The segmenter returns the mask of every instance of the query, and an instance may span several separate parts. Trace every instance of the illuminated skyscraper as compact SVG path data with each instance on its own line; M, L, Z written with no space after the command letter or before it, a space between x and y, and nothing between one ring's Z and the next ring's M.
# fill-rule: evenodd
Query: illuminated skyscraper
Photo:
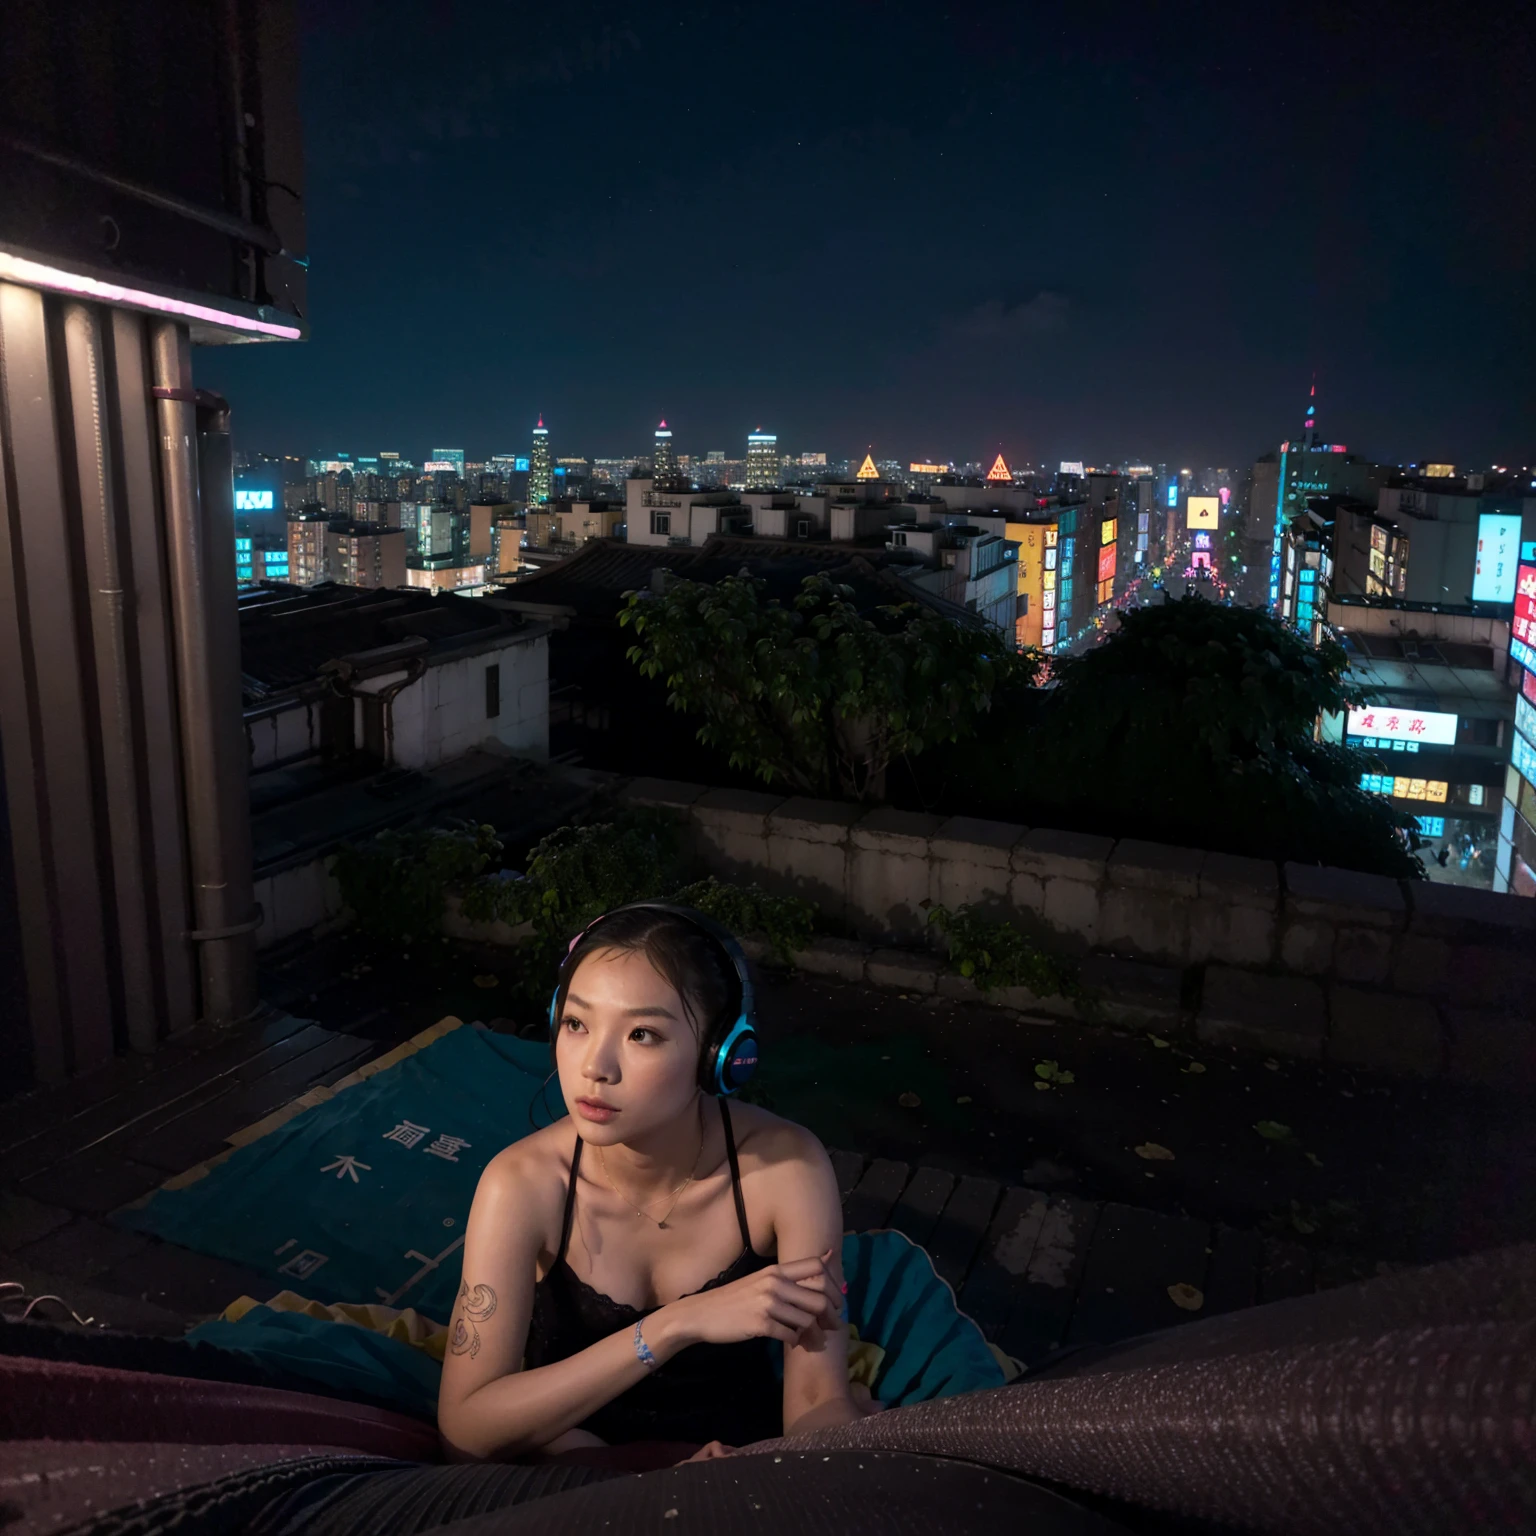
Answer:
M1250 538L1262 528L1270 536L1268 597L1271 607L1284 612L1291 604L1296 571L1284 562L1289 526L1305 516L1309 496L1348 495L1375 507L1384 473L1379 467L1349 452L1345 444L1322 441L1316 410L1315 380L1310 390L1300 438L1281 443L1277 460L1268 454L1254 466L1243 533Z
M463 449L453 448L433 448L432 453L432 460L436 462L452 462L455 466L455 472L461 479L465 471L465 453Z
M682 475L672 440L673 435L663 418L655 432L652 462L654 488L659 489L675 488L681 485Z
M536 507L551 501L553 494L553 467L548 432L540 413L533 437L528 466L528 506Z
M748 435L745 484L748 489L772 489L780 484L780 463L776 435L759 430Z

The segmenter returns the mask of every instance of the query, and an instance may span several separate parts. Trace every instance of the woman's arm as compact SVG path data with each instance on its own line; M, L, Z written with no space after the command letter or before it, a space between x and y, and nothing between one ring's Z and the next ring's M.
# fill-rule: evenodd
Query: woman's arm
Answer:
M832 1286L841 1293L843 1274L841 1266L842 1208L834 1172L820 1140L802 1128L787 1125L782 1129L791 1136L783 1157L774 1160L774 1228L779 1253L832 1253L828 1266ZM784 1434L790 1435L857 1420L865 1413L850 1396L847 1369L847 1328L839 1321L828 1325L814 1324L785 1348L783 1395Z
M631 1330L615 1334L564 1360L528 1371L522 1370L540 1245L540 1202L526 1158L508 1152L490 1163L478 1183L466 1231L461 1287L451 1316L438 1404L438 1428L447 1458L460 1461L510 1457L540 1449L641 1379L649 1369L635 1354ZM660 1362L686 1342L659 1317L646 1325L645 1342Z

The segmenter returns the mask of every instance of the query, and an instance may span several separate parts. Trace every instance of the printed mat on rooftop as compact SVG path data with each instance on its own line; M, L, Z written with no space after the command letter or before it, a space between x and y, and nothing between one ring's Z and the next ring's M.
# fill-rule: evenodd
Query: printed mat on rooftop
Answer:
M446 1019L331 1088L315 1090L230 1140L239 1144L112 1216L114 1222L270 1275L274 1292L301 1291L303 1299L351 1305L330 1318L245 1302L205 1327L207 1340L224 1347L310 1360L316 1371L398 1394L405 1411L420 1412L435 1393L430 1325L447 1323L459 1283L464 1226L481 1171L498 1150L530 1132L530 1113L548 1072L548 1046ZM964 1316L926 1253L897 1232L849 1235L842 1245L850 1321L857 1331L862 1379L889 1403L916 1401L1001 1384L1005 1374L974 1322ZM423 1337L400 1327L393 1309L415 1309ZM542 1124L550 1108L533 1109ZM562 1108L552 1091L545 1105Z
M850 1349L850 1378L869 1387L874 1396L893 1407L1001 1386L1009 1376L974 1322L958 1310L952 1290L936 1273L927 1253L898 1232L886 1230L844 1235L841 1258L848 1281L848 1314L857 1335ZM346 1387L360 1396L421 1418L434 1418L447 1330L413 1311L400 1312L383 1306L335 1305L327 1307L288 1291L262 1304L244 1296L188 1334L188 1340L235 1352L290 1373ZM782 1347L773 1345L777 1371L782 1377Z
M248 1267L273 1279L275 1290L301 1283L305 1294L327 1301L370 1302L417 1309L433 1319L448 1319L458 1285L464 1227L479 1175L496 1152L529 1132L529 1110L548 1072L548 1045L498 1034L450 1018L330 1090L317 1090L237 1138L243 1145L173 1180L111 1218L114 1222Z

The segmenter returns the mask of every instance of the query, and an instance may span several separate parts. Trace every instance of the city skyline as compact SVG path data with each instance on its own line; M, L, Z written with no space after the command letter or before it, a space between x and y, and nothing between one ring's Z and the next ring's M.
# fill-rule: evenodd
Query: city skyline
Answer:
M198 353L199 380L229 396L243 443L498 439L540 410L590 444L622 443L665 414L704 451L764 420L786 445L911 444L904 452L1047 463L1117 451L1189 463L1249 462L1284 437L1314 373L1339 439L1381 461L1520 462L1532 457L1534 305L1519 253L1531 245L1533 140L1520 95L1531 46L1512 20L1478 12L1450 28L1429 8L1398 7L1388 28L1353 13L1204 9L1175 29L1156 17L972 5L946 19L917 4L780 11L764 48L748 20L689 3L648 7L642 19L597 3L529 13L392 1L370 11L312 7L303 36L311 342ZM433 70L399 70L402 45L429 53ZM667 111L654 111L658 68L678 84ZM779 103L768 115L738 108L760 94Z

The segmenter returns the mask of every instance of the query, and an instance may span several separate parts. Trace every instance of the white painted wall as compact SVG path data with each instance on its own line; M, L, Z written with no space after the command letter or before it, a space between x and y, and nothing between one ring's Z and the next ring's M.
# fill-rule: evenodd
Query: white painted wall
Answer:
M426 770L492 742L520 755L539 758L548 756L549 720L548 685L548 636L543 634L530 639L512 640L500 648L430 664L424 676L401 691L393 700L394 758L399 766ZM501 712L492 718L486 715L486 668L500 665ZM362 687L373 693L403 678L404 671L368 680ZM363 731L360 702L355 728L359 742Z
M311 931L338 917L344 909L340 889L328 866L328 859L322 857L300 866L257 880L254 890L255 899L262 909L263 921L256 933L257 950L265 949L297 933Z
M297 758L304 754L318 751L320 744L320 709L317 703L312 702L248 723L247 728L252 750L251 771L258 771L276 762Z
M459 658L449 657L429 665L424 676L401 691L393 702L394 758L399 766L424 770L455 759L490 742L523 756L545 758L549 751L548 635L509 639L504 646ZM248 724L253 749L252 772L320 748L320 704L311 702ZM500 665L501 708L497 717L486 716L486 667ZM359 686L373 693L405 677L404 670L370 679ZM362 704L355 704L355 741L363 741Z

